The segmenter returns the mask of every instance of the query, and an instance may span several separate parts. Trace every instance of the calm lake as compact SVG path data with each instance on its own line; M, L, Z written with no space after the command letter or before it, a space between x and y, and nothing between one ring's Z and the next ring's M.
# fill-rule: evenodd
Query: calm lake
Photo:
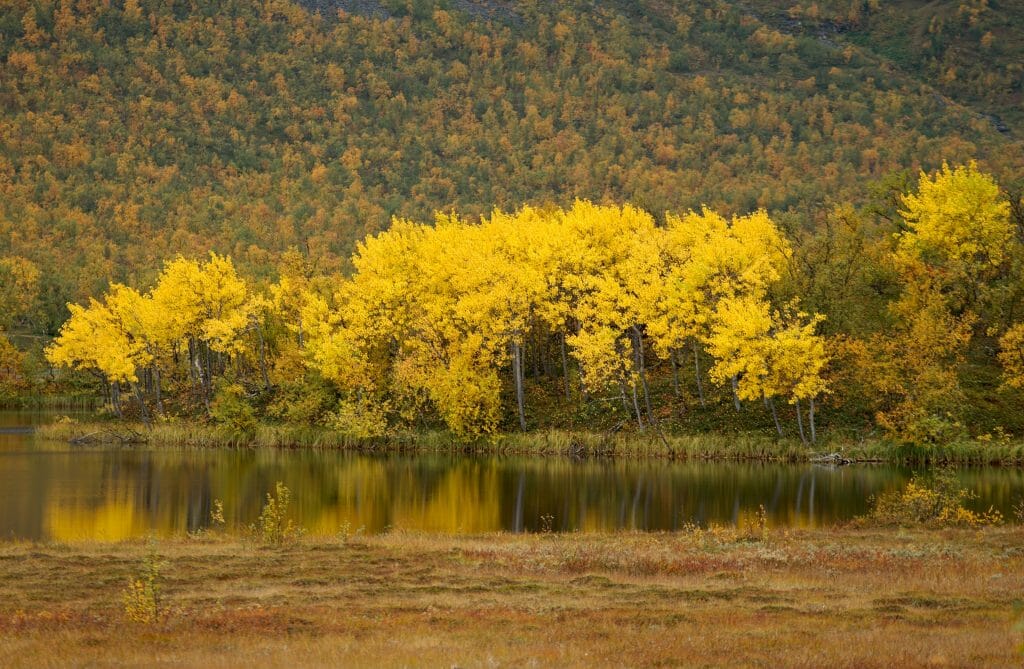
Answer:
M371 456L332 451L258 449L166 450L77 447L35 440L30 427L48 420L46 413L1 412L0 417L0 537L41 540L115 540L152 533L171 534L207 528L214 499L222 500L228 526L238 529L254 521L277 480L292 490L292 517L310 533L332 535L343 530L377 532L395 528L455 533L540 531L673 530L689 523L737 524L751 522L762 504L772 526L804 527L826 525L865 513L870 495L900 487L910 478L911 470L891 466L857 465L837 468L809 465L735 464L439 455ZM1013 468L978 468L959 471L963 484L979 493L971 508L997 508L1012 522L1014 505L1024 498L1024 470Z

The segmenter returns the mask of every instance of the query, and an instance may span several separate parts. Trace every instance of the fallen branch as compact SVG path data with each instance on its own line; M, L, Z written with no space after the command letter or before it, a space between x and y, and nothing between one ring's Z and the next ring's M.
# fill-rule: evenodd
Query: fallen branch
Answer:
M810 458L810 463L821 464L830 464L838 466L847 465L853 462L838 452L833 452L833 453L821 455L815 455Z
M144 444L148 443L148 438L136 431L128 428L124 428L120 430L109 429L98 430L87 434L71 438L68 442L73 445L84 445L117 443L121 445L125 445Z

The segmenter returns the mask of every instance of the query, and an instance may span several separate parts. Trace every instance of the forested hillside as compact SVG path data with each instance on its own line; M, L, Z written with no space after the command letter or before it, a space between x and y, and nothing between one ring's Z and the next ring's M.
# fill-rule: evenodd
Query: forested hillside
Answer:
M577 196L599 202L632 202L656 215L707 205L727 215L764 207L788 231L822 230L833 203L885 201L884 189L870 185L895 171L909 173L973 159L1011 189L1024 168L1020 127L1020 9L1008 2L777 2L773 0L654 2L338 2L130 0L13 0L0 7L0 278L7 295L3 324L10 330L53 334L67 314L64 304L103 292L111 280L143 287L155 278L163 260L179 252L196 258L216 249L256 278L270 278L281 252L296 245L320 274L345 271L356 240L386 228L393 215L429 222L435 210L457 210L466 217L527 204L569 206ZM906 34L933 47L921 53Z
M1021 27L1024 20L1024 4L1013 0L751 0L748 5L764 12L763 19L783 29L817 37L824 42L864 48L932 86L943 96L972 108L989 120L1002 132L1019 136L1024 117L1024 42L1021 38Z

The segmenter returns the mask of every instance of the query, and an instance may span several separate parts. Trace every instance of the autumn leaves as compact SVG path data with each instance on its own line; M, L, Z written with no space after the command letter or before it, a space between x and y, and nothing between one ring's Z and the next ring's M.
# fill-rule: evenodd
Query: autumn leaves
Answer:
M376 412L382 406L428 404L457 433L486 433L500 424L503 392L515 394L519 426L528 426L522 389L524 352L542 342L556 342L562 351L562 374L581 395L609 391L618 395L641 429L658 423L652 407L646 366L676 357L696 344L712 355L711 380L734 386L739 399L812 400L825 389L821 374L826 359L823 341L814 331L819 319L799 312L794 305L773 306L767 295L790 251L788 244L764 211L728 220L710 211L668 217L666 226L658 227L650 214L630 206L601 206L578 200L569 210L524 208L514 213L496 212L478 224L440 215L432 227L398 220L391 229L363 242L353 260L356 271L337 291L331 305L321 300L318 332L310 340L311 356L323 374L360 401L349 413Z
M440 213L431 226L397 219L388 230L362 241L351 261L354 271L347 277L317 275L298 252L284 254L277 281L257 289L237 275L230 259L214 254L203 263L180 258L168 262L149 293L114 283L102 299L76 307L48 352L51 363L94 371L106 381L118 411L122 386L131 389L141 414L218 414L218 406L244 407L244 416L325 424L354 435L371 436L441 422L456 434L484 434L507 428L558 423L529 406L528 372L548 378L567 408L619 406L638 429L660 431L670 367L679 393L678 369L692 364L696 395L703 405L706 381L717 385L739 410L746 403L760 405L782 435L780 415L793 417L802 440L817 440L816 403L832 386L839 397L865 396L874 421L898 439L920 443L953 434L964 399L960 366L981 337L992 363L1002 363L1006 387L1024 387L1024 326L1016 324L1023 256L1006 200L992 178L970 164L922 176L917 192L900 197L900 233L877 242L888 246L875 261L893 276L899 290L863 332L822 333L824 316L801 308L792 245L763 210L728 219L710 210L666 215L661 224L640 208L576 201L569 209L524 207L516 212L495 211L478 222Z
M282 359L300 357L308 369L336 385L337 406L328 419L338 428L361 434L380 434L431 412L459 435L494 432L503 421L503 397L514 395L520 427L529 426L524 393L524 359L540 346L558 346L567 397L610 392L619 396L641 429L658 423L648 384L647 365L678 357L696 345L712 356L711 380L734 388L737 399L811 400L823 391L824 344L814 331L819 319L799 312L794 305L773 306L767 295L789 253L789 245L763 211L729 221L711 211L669 217L661 228L648 213L630 206L601 206L578 200L569 210L524 208L514 213L496 211L478 224L441 214L432 226L397 220L388 231L363 241L353 259L354 274L346 279L311 278L300 257L288 257L278 282L259 293L238 276L229 259L213 254L204 263L178 258L168 262L152 290L144 294L119 283L87 306L71 305L71 317L48 352L51 363L95 371L110 385L112 402L119 412L122 385L131 389L143 414L164 412L164 385L210 408L215 377L230 377L235 394L247 375L254 392L273 393L272 377Z

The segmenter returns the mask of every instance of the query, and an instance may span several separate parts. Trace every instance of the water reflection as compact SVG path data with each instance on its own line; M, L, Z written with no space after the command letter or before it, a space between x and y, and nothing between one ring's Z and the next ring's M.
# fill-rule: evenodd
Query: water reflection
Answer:
M345 527L373 532L399 528L455 533L539 531L546 522L557 531L672 530L689 523L749 523L763 504L772 526L806 527L832 523L866 512L870 495L903 486L911 472L895 467L857 466L834 469L812 466L571 460L503 457L419 456L378 457L334 452L267 450L163 450L79 449L37 442L22 428L52 419L52 414L0 412L0 537L63 540L115 540L152 533L172 534L198 530L208 525L213 499L223 499L227 523L236 530L254 521L275 481L283 481L293 492L293 517L311 533L331 535ZM974 508L995 507L1012 519L1012 506L1024 497L1024 471L1017 469L978 469L959 472L964 484L979 493Z
M66 540L82 539L113 540L155 532L166 534L197 530L207 525L213 499L223 499L228 524L239 529L256 519L266 493L280 480L293 489L294 519L314 534L335 534L343 526L375 533L393 527L455 533L540 530L544 515L558 531L677 529L687 523L738 523L750 519L763 504L772 526L820 526L865 512L869 495L902 486L910 472L892 467L849 467L834 469L813 466L605 461L454 456L376 457L333 452L263 450L171 451L42 449L25 445L0 450L0 535L20 538ZM978 507L993 505L1009 516L1012 505L1024 495L1024 471L1007 469L962 471L964 482L979 492Z

